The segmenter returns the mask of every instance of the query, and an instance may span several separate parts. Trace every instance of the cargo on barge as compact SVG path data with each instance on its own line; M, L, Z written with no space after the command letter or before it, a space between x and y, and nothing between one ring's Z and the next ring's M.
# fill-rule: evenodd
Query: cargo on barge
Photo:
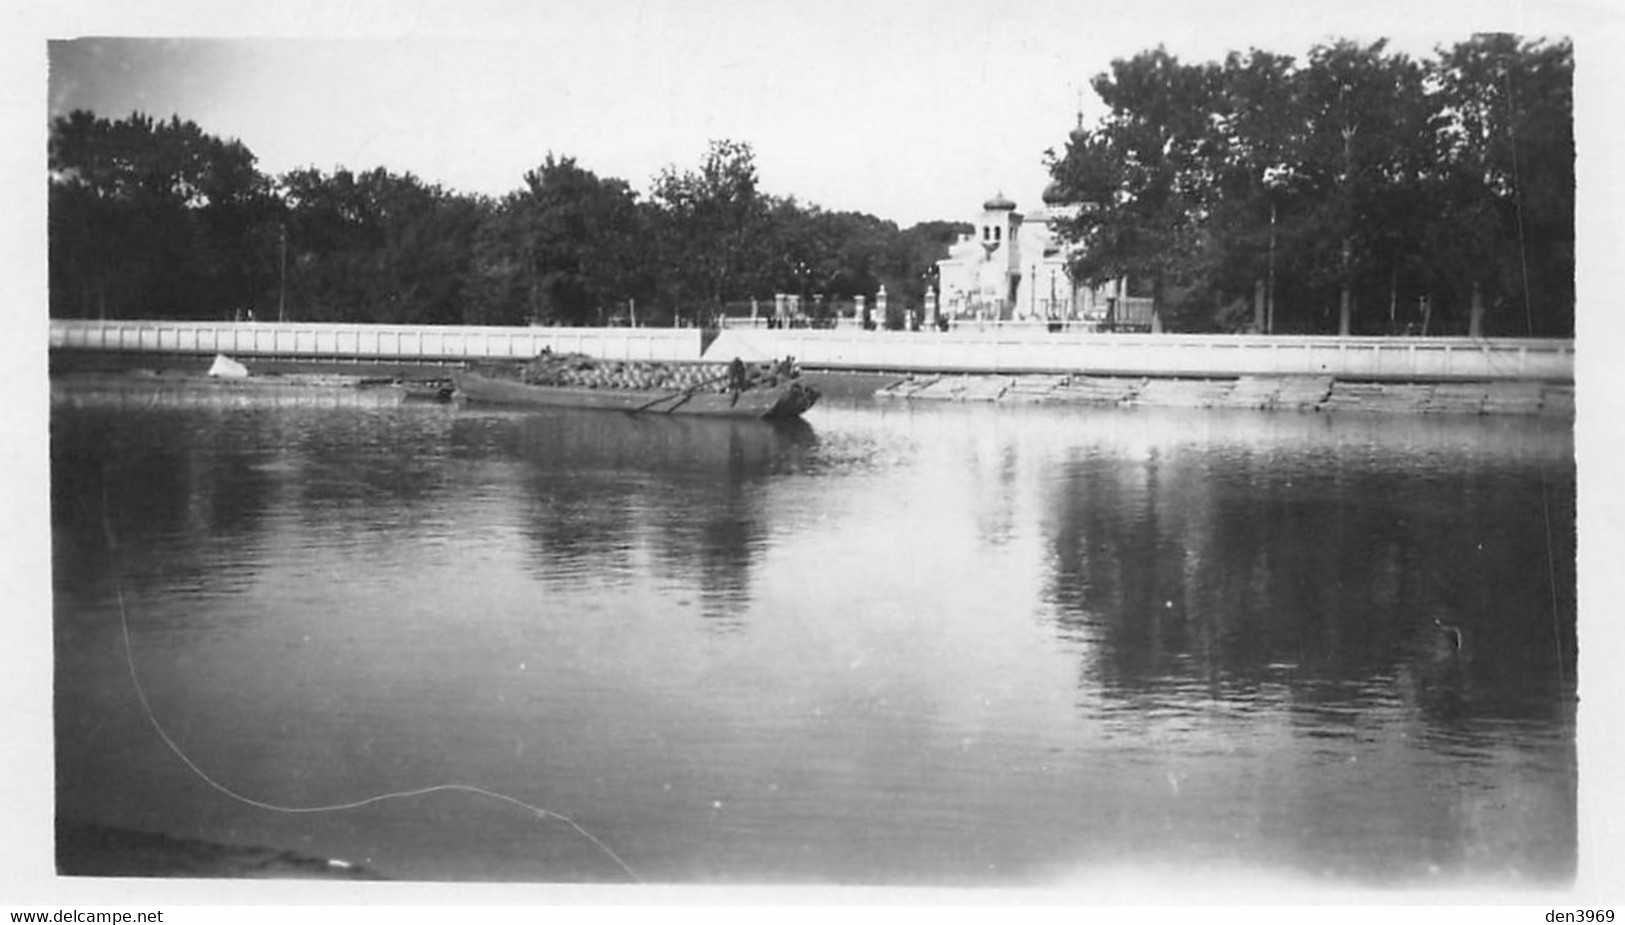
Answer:
M578 354L556 354L545 351L535 359L522 364L480 364L453 372L455 395L467 401L543 407L574 407L648 414L670 414L779 419L797 417L813 406L820 396L816 388L802 382L792 358L769 364L746 364L736 358L731 364L713 364L605 361Z

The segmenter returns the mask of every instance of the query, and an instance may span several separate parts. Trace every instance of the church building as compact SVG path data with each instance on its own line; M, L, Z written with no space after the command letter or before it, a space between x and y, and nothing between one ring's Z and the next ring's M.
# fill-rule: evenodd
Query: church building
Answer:
M1121 280L1094 287L1075 285L1065 268L1070 250L1051 226L1056 220L1076 214L1082 204L1065 202L1056 183L1045 190L1042 207L1025 215L1001 192L983 203L972 233L962 234L945 259L938 261L939 309L950 321L1007 321L1098 324L1108 318L1113 298L1122 291Z

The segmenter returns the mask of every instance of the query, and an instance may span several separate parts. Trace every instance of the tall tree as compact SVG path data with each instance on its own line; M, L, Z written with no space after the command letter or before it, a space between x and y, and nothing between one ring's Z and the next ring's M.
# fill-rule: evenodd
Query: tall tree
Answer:
M1384 43L1337 42L1312 49L1305 63L1256 50L1214 66L1184 67L1160 50L1115 63L1094 85L1111 110L1095 127L1074 131L1064 157L1050 156L1051 173L1071 198L1094 204L1060 229L1083 248L1072 269L1081 280L1095 283L1121 276L1153 282L1163 316L1162 282L1179 286L1175 321L1183 326L1233 329L1248 323L1269 330L1364 332L1396 329L1570 335L1573 321L1573 178L1572 67L1570 47L1497 36L1477 36L1422 63L1389 51ZM1385 305L1387 313L1360 309Z
M1304 117L1299 108L1299 81L1293 58L1254 49L1244 56L1234 52L1227 56L1218 75L1211 128L1215 187L1204 257L1204 277L1197 292L1217 304L1254 302L1252 327L1260 331L1273 330L1277 270L1289 261L1284 244L1299 239L1295 234L1282 234L1281 214L1292 224L1297 211L1292 208L1298 173L1294 168L1302 143Z
M766 225L768 203L758 190L758 177L751 146L735 140L712 141L699 170L679 171L669 167L655 179L653 197L659 211L660 254L665 283L678 303L692 305L701 314L719 311L726 300L749 295L752 267L760 265L767 255L759 253L757 232Z
M1130 59L1113 61L1111 72L1096 77L1091 85L1110 110L1099 127L1074 131L1063 157L1052 163L1052 173L1072 199L1090 204L1075 216L1056 223L1064 235L1083 244L1070 268L1074 278L1094 284L1126 276L1143 276L1150 281L1153 303L1153 330L1160 330L1169 286L1189 284L1211 204L1210 124L1216 70L1211 66L1186 66L1161 47Z
M115 122L79 110L53 121L50 143L50 257L53 313L106 316L215 317L251 303L266 281L264 254L260 254L259 227L276 208L268 180L256 171L254 155L240 143L208 136L194 123L176 118L160 122L138 112Z
M471 271L472 245L484 207L476 200L449 193L410 174L396 175L380 168L357 174L342 168L329 175L311 167L291 172L281 179L287 210L286 229L288 253L287 298L289 317L304 320L445 324L462 321L462 291Z
M462 323L477 325L521 325L535 317L535 308L539 301L532 298L532 284L536 276L530 262L530 249L524 229L522 193L510 193L498 202L486 205L471 244L470 273L463 306Z
M1423 68L1404 55L1384 55L1385 41L1364 45L1345 41L1313 48L1304 81L1302 102L1309 126L1302 153L1302 170L1316 188L1320 200L1313 214L1324 233L1312 272L1336 287L1338 295L1338 334L1351 334L1357 287L1363 272L1397 269L1398 254L1409 251L1416 211L1412 206L1436 116L1423 92Z
M643 255L647 249L647 220L630 188L623 180L600 178L571 158L548 155L543 163L524 175L525 188L506 202L508 240L501 245L511 252L527 319L543 323L600 324L619 306L646 295L650 287Z
M1430 250L1455 286L1457 301L1468 301L1474 312L1469 328L1480 330L1480 313L1489 312L1482 326L1507 334L1568 336L1573 333L1575 161L1572 102L1572 45L1523 40L1508 34L1485 34L1439 51L1432 72L1443 107L1452 117L1441 134L1437 157L1448 170L1430 231Z

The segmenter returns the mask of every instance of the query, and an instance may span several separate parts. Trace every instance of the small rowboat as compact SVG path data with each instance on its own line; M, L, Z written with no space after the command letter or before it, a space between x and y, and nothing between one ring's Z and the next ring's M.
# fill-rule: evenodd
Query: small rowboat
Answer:
M395 384L404 401L421 402L449 402L454 394L454 385L449 381L419 381L417 382L402 382Z
M819 390L798 380L786 363L781 372L746 375L742 381L734 371L700 378L695 366L685 375L671 375L681 364L617 364L612 375L557 376L539 381L526 379L526 367L471 367L452 372L456 395L467 401L538 407L572 407L650 414L673 414L724 417L782 419L797 417L817 403ZM647 385L656 379L673 385Z

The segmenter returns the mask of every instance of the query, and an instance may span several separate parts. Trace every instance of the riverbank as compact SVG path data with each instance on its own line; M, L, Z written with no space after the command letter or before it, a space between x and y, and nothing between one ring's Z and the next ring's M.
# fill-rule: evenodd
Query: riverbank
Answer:
M231 356L245 367L253 379L277 379L290 383L302 380L313 381L321 378L366 383L385 381L424 382L449 379L452 366L461 364L376 361L304 360ZM48 357L49 376L124 375L177 380L206 377L215 359L214 355L71 351L51 351Z
M1576 411L1573 384L1533 381L1383 382L1319 376L1248 376L1217 378L1083 375L1079 374L917 374L817 369L805 371L804 378L828 398L1017 403L1048 403L1093 406L1203 408L1273 411L1542 416L1572 420ZM252 390L270 386L303 387L360 387L444 382L451 367L445 364L384 363L250 359L244 363L251 375L245 379L211 379L206 375L213 358L77 352L51 354L51 377L116 389L120 383L218 387L223 390Z
M1059 375L1002 376L998 375L915 375L875 391L878 399L941 401L1071 404L1097 406L1211 408L1271 411L1481 415L1536 415L1572 419L1575 411L1573 386L1535 382L1479 382L1411 383L1348 381L1325 377L1298 376L1185 379Z
M736 357L749 362L796 357L805 369L925 374L1065 374L1126 377L1328 376L1342 380L1411 382L1488 381L1573 383L1573 339L1175 334L1104 334L1074 330L1052 332L1035 326L961 326L948 331L872 332L854 328L828 330L743 328L697 329L432 326L313 323L245 323L171 320L107 321L52 319L50 327L50 351L209 358L219 352L245 363L258 359L426 364L533 358L544 349L618 361L727 362Z
M284 850L232 845L94 824L59 821L56 828L56 857L58 874L65 876L106 877L149 877L380 880L383 876L364 867L345 861L311 857Z

